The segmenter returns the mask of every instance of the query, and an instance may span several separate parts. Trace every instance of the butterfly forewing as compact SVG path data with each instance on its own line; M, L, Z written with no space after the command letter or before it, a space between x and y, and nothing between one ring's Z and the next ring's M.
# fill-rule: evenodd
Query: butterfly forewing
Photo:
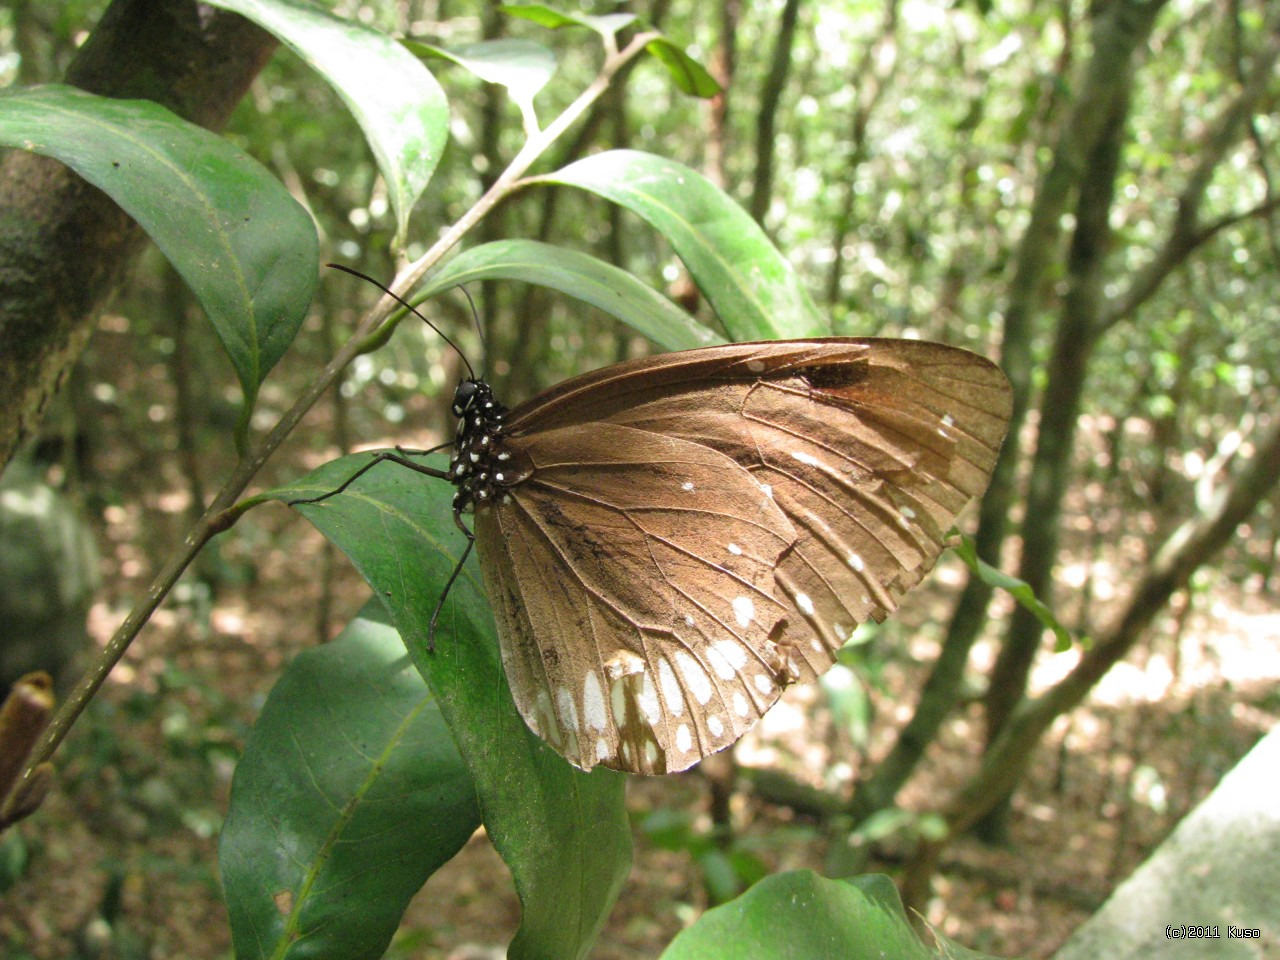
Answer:
M488 591L496 606L506 670L517 705L532 728L577 766L588 768L598 763L636 772L659 773L678 771L739 738L778 698L785 665L777 643L787 613L775 588L774 569L795 538L793 526L748 471L707 445L604 421L530 432L510 440L530 469L528 478L477 510L476 529Z
M497 567L490 592L501 594L504 647L515 698L526 718L553 717L560 731L540 731L572 761L587 768L597 761L642 773L678 770L734 740L776 699L778 683L823 672L858 622L885 617L935 563L946 531L964 505L986 487L1010 413L1008 384L995 365L967 351L920 341L831 339L727 345L624 363L564 382L510 412L510 442L540 457L530 479L510 489L507 505L478 509L477 532L486 568ZM782 620L770 613L748 640L734 634L723 598L741 596L721 553L759 532L722 491L698 498L695 510L683 509L684 484L678 464L705 466L700 454L646 456L668 449L636 434L721 456L720 474L734 477L745 498L771 502L786 525L770 520L769 535L783 541L766 575L752 567L753 597L771 596L782 605ZM652 604L678 611L690 589L721 609L689 630L654 631ZM621 698L598 729L583 719L584 689L595 681ZM716 643L743 644L750 654L740 670L722 668ZM713 698L703 699L699 672L679 670L682 656L718 680ZM627 465L605 467L608 449L626 447ZM554 706L567 690L579 712ZM617 651L636 655L627 674ZM636 594L650 589L663 599L644 602ZM630 427L625 444L611 431ZM753 554L768 564L771 547ZM513 536L525 545L508 554Z

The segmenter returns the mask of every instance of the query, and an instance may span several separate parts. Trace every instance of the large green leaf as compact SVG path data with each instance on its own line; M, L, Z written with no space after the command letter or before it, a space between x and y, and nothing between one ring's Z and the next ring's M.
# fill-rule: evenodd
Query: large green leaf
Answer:
M585 956L605 919L630 866L630 833L623 803L624 777L603 769L587 775L569 765L528 730L515 709L500 664L495 631L474 558L455 581L441 614L434 654L427 647L428 623L466 541L452 520L452 486L391 463L378 464L343 493L298 509L349 556L391 613L413 659L433 690L474 781L488 835L510 868L522 905L522 924L508 955L513 958L575 958ZM290 487L266 495L286 501L330 492L371 459L367 453L332 461ZM423 461L443 470L443 457Z
M809 871L795 871L767 877L731 903L710 910L675 938L661 956L661 960L851 960L938 960L958 956L981 960L981 956L943 941L937 948L926 947L912 930L892 882L882 875L866 875L847 881L826 879Z
M722 339L666 298L625 271L583 253L529 240L504 240L470 248L438 268L415 293L415 300L433 296L459 284L494 279L515 280L550 287L590 304L615 317L659 345L671 350L689 349L721 343Z
M266 169L225 139L185 121L154 102L101 98L71 87L55 85L17 90L0 96L0 143L57 158L113 198L149 235L190 286L212 322L235 367L245 393L247 415L262 381L295 337L317 284L318 238L310 216Z
M387 35L355 21L341 19L312 4L294 0L211 0L213 5L239 13L271 32L318 72L344 100L364 132L387 185L389 198L397 219L397 244L404 242L411 210L433 175L448 137L448 100L434 77L416 57Z
M760 228L734 200L696 171L679 163L640 151L618 150L593 155L539 179L586 189L628 208L646 220L672 244L734 340L785 339L829 335L829 325L803 287L797 274Z
M381 958L399 924L406 905L432 873L456 854L481 822L474 787L432 695L413 666L384 609L372 601L334 642L298 655L271 692L236 771L229 812L220 840L220 865L237 959L339 957L349 960Z

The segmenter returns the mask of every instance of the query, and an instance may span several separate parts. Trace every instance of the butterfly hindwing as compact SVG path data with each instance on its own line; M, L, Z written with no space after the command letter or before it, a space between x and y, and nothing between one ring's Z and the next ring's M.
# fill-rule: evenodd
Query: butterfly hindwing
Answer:
M732 743L778 699L783 668L777 642L786 612L775 592L774 567L796 537L790 523L749 472L708 446L612 423L593 423L530 433L519 439L519 457L527 458L528 478L477 510L476 529L488 591L495 603L506 670L516 703L531 728L580 768L603 764L643 773L675 772Z

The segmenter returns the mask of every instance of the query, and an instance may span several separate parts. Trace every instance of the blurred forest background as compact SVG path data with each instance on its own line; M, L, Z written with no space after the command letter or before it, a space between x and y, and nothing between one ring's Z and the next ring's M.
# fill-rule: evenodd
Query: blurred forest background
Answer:
M1049 957L1280 716L1280 497L1280 226L1277 222L1280 8L1263 0L715 0L651 0L630 6L709 67L726 92L706 101L683 96L653 61L639 60L537 168L544 172L601 149L632 147L686 162L738 198L786 253L841 335L917 336L971 348L1001 361L1016 391L1014 426L989 496L965 520L983 558L1026 581L1082 641L1059 653L1039 621L949 556L889 623L860 631L845 661L816 686L794 688L726 762L677 777L630 783L637 866L594 955L616 959L653 956L691 917L767 871L806 865L836 876L869 869L891 872L928 921L970 947L1005 956ZM230 956L213 852L239 747L276 676L295 652L334 636L366 599L363 583L298 516L271 506L251 513L206 551L149 625L60 752L53 797L0 844L0 953L7 957ZM236 378L182 282L155 249L129 241L104 257L97 289L57 292L89 310L95 328L39 429L4 475L4 487L57 500L42 531L0 519L5 627L53 661L62 688L129 610L233 462ZM271 56L231 115L224 132L275 172L318 221L323 255L388 280L394 220L362 135L335 95L291 53ZM385 348L360 358L259 477L278 484L343 451L398 443L429 447L444 434L459 360L428 331L405 325ZM488 283L473 291L486 331L486 367L500 394L514 402L560 379L649 349L631 332L541 288ZM645 223L586 194L539 187L500 206L471 239L527 237L593 253L638 275L694 312L700 297L672 253ZM434 70L451 98L452 140L409 236L413 256L473 202L522 143L520 116L502 89L442 63ZM477 838L419 896L391 956L447 956L462 944L503 944L516 923L516 901L498 858ZM599 49L581 32L546 32L474 0L339 1L336 13L444 45L515 34L553 45L560 68L538 103L551 116L595 76ZM106 2L17 0L0 9L0 87L62 81ZM348 276L327 271L303 336L262 389L254 427L272 424L377 292ZM431 305L474 358L482 353L464 301L444 298ZM55 599L35 614L19 608L35 582ZM9 154L2 180L6 197L23 188ZM5 651L6 686L29 663Z

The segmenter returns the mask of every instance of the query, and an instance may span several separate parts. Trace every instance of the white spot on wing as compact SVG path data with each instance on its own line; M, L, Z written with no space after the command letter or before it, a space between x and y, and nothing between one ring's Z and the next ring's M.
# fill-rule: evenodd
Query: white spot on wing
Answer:
M729 553L736 556L742 555L743 551L741 547L735 543L729 543L727 548Z
M602 731L606 728L607 720L602 687L598 676L594 670L588 670L584 678L584 700L583 704L584 716L587 728L597 731Z
M821 463L816 458L804 451L792 451L791 455L797 461L810 466L820 467Z
M764 493L771 499L773 498L773 490L771 484L759 484Z
M648 670L643 673L639 702L639 706L650 726L656 725L660 719L660 712L659 701L656 688L653 683L652 675Z
M620 677L612 682L610 688L610 704L615 722L621 729L627 720L626 694L623 681Z
M694 491L694 484L690 481L686 481L681 485L681 489L685 491Z
M739 716L744 717L748 716L748 702L741 692L735 692L733 696L733 703L735 711Z
M681 723L677 730L676 737L676 746L682 752L688 752L692 746L691 732L687 724Z
M732 605L736 620L741 627L745 628L750 625L754 617L754 605L751 599L745 596L739 596L733 600Z
M695 626L695 620L692 615L685 614L684 621L687 626L691 627Z
M724 732L724 725L718 716L713 715L708 718L707 723L708 728L714 737L718 738L722 736Z
M850 551L847 557L848 565L856 572L862 572L865 567L865 563L862 557L856 552Z
M815 609L814 605L810 597L806 594L802 592L796 594L795 599L796 604L801 611L807 615L812 615Z
M556 691L556 698L559 715L565 727L572 731L576 731L579 727L578 716L576 704L569 689L562 685Z
M608 759L610 755L610 749L608 743L602 738L596 740L596 756L598 761L602 762Z
M764 371L765 367L765 363L758 359L753 359L746 362L747 369L754 373L759 373Z
M712 695L712 688L709 677L698 663L688 654L683 651L677 651L675 655L677 665L684 678L687 689L692 693L699 704L704 705L709 702Z
M773 692L774 682L767 676L763 674L758 674L754 679L755 686L761 694L768 695Z
M945 427L949 427L954 426L955 422L953 417L949 414L942 416L942 423Z
M910 506L905 506L900 510L903 516L909 519L913 519L917 516L915 512Z
M679 716L683 713L684 699L670 662L663 658L658 660L658 671L661 690L668 712L674 716Z
M728 640L721 640L709 646L706 651L707 659L715 671L722 679L729 680L734 679L738 672L747 664L747 654L744 648L738 643Z

